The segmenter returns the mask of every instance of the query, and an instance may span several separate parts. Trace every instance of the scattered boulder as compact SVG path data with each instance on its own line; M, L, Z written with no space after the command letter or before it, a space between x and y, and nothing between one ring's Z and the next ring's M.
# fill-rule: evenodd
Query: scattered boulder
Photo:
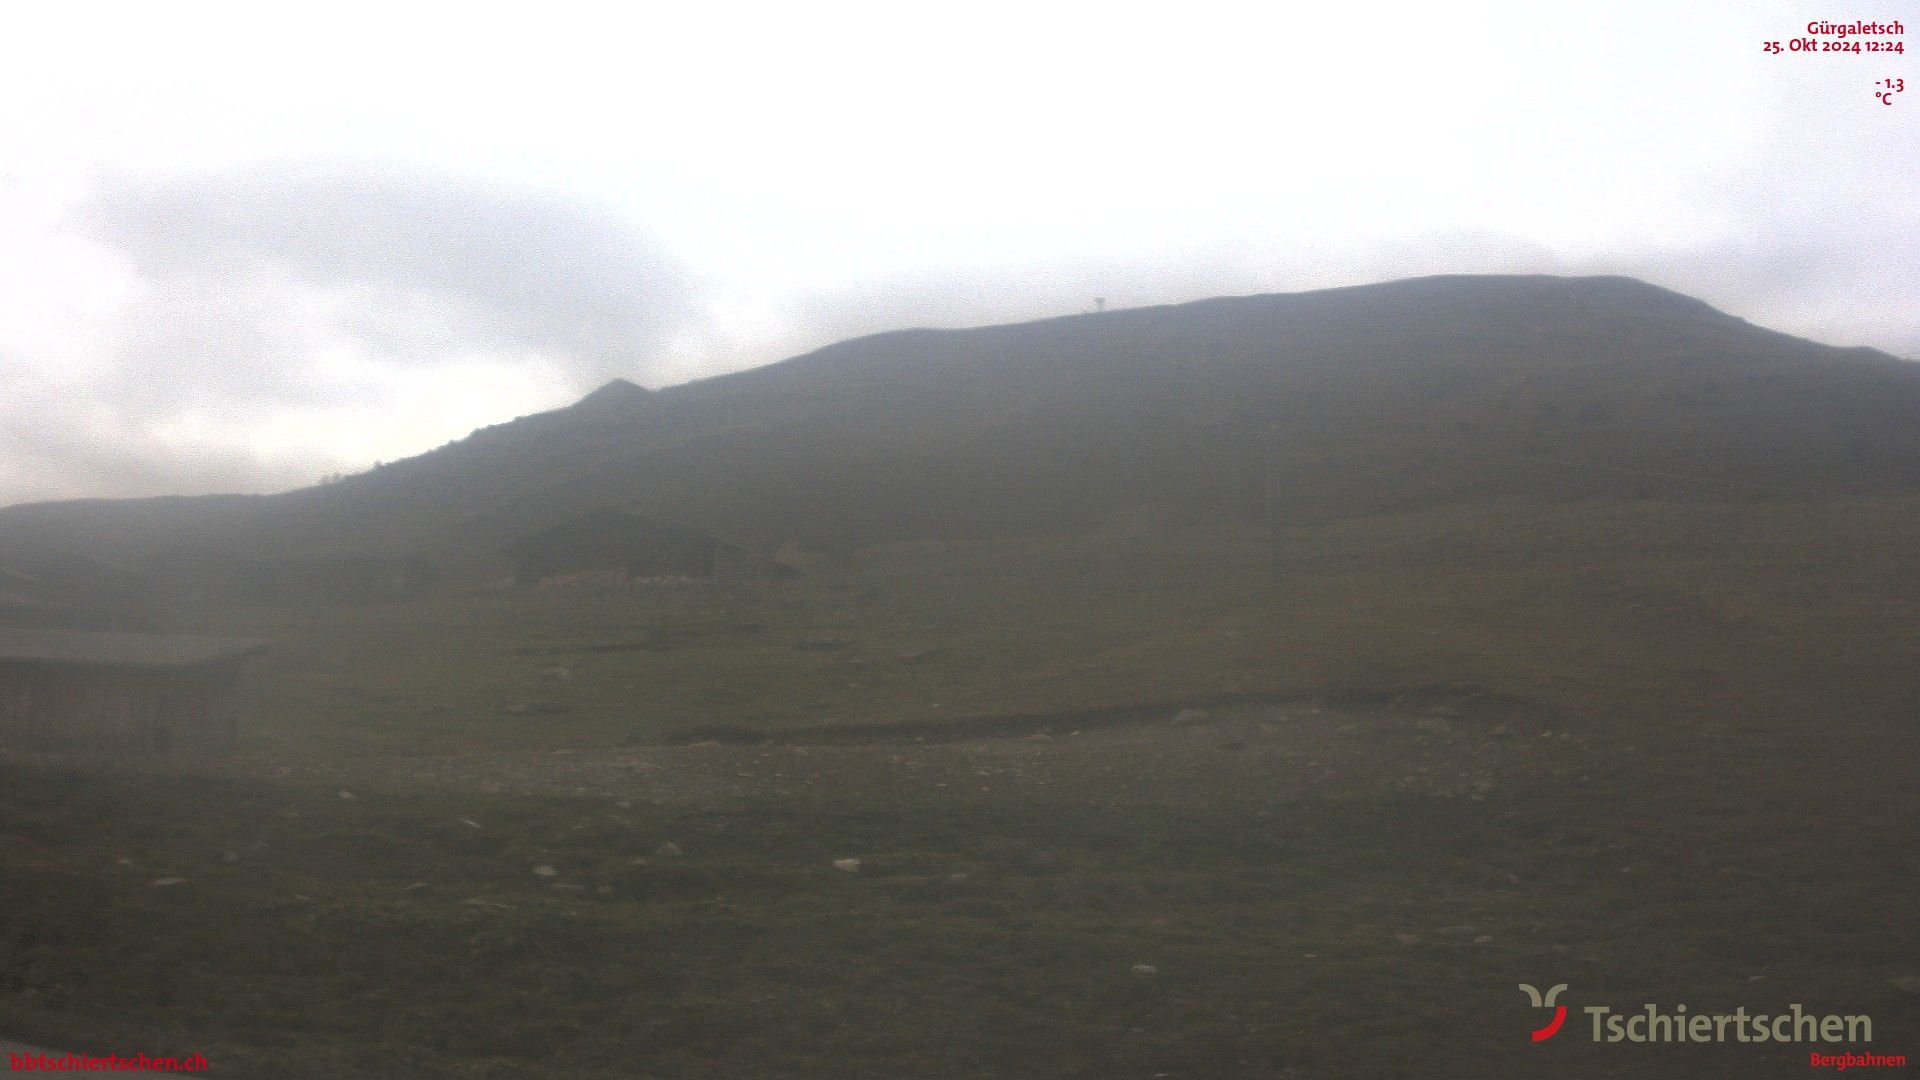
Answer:
M546 864L542 864L534 867L532 871L535 875L546 878L557 876L558 872L553 866Z
M1130 970L1133 975L1140 978L1151 978L1157 976L1159 972L1157 966L1143 963L1135 963Z
M833 861L832 865L837 869L844 872L853 873L860 872L863 862L857 858L841 858Z
M659 857L676 857L684 855L684 851L675 843L670 841L659 846L656 850L654 854Z
M1207 710L1196 708L1187 708L1179 710L1169 721L1175 726L1195 726L1207 723L1212 719L1212 714Z

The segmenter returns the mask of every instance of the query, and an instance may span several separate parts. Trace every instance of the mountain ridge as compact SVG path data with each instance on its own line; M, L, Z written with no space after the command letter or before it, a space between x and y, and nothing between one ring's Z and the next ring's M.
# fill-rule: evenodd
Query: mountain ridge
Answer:
M1296 293L1252 294L964 329L905 328L837 342L779 362L655 390L614 379L570 405L482 428L448 445L330 485L265 496L37 504L0 510L0 535L58 535L89 554L163 567L338 552L435 553L480 571L511 538L570 513L620 505L766 550L789 541L840 552L894 540L978 538L1081 530L1141 513L1171 521L1256 523L1271 515L1375 512L1472 499L1820 496L1920 483L1920 442L1907 419L1920 413L1920 366L1879 351L1825 346L1753 325L1685 295L1625 276L1443 275Z

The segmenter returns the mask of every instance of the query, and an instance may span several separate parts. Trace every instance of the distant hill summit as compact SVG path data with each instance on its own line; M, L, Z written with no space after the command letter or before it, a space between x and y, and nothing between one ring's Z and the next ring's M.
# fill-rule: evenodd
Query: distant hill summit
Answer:
M588 394L574 405L574 409L623 408L646 402L654 392L623 378L615 378Z
M1081 530L1120 520L1253 523L1487 500L1801 498L1920 485L1920 366L1872 350L1834 348L1757 327L1684 295L1625 277L1441 276L1303 293L1232 297L964 330L904 330L850 340L765 367L653 391L616 379L570 407L486 428L452 445L331 485L260 498L62 504L0 511L0 535L49 537L84 553L168 573L213 573L238 559L348 554L429 555L457 572L499 573L502 546L572 515L618 506L762 553L790 542L828 553L904 539L997 537Z

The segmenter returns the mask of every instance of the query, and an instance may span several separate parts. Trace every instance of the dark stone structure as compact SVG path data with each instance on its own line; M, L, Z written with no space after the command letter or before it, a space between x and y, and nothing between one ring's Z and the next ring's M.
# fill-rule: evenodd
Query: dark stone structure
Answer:
M261 641L131 633L0 628L0 746L37 751L74 751L119 756L161 755L214 756L229 751L237 734L237 718L230 697L243 662L267 648Z

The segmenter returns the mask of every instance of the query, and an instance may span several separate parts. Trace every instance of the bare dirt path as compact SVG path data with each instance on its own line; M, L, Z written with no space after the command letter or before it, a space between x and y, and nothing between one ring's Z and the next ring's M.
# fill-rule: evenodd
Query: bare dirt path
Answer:
M349 759L315 763L236 762L242 773L323 781L347 790L434 787L532 795L572 795L658 803L710 802L860 791L867 796L1044 798L1065 795L1086 799L1177 803L1235 798L1278 800L1396 790L1482 797L1515 772L1579 751L1582 739L1546 718L1480 714L1450 706L1387 707L1290 704L1237 706L1182 711L1154 722L1084 729L1037 722L1023 733L939 741L917 738L829 744L707 742L597 750Z

